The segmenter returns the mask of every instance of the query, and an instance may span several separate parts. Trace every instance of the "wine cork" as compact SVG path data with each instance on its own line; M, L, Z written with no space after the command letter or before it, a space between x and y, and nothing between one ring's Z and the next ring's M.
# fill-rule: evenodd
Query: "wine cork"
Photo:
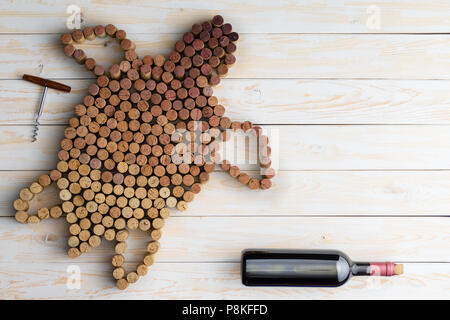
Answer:
M31 193L36 194L38 194L42 192L43 190L43 186L36 182L34 182L30 185L30 189Z
M89 26L87 27L83 30L83 34L85 38L85 39L89 40L93 40L97 37L96 36L94 32L94 28L93 28Z
M89 230L82 230L79 234L78 236L81 241L85 241L84 242L89 240L91 236L91 234Z
M19 222L22 223L26 223L29 217L29 215L24 211L17 211L15 215L15 219Z
M72 44L67 44L64 48L64 54L68 56L73 56L74 53L76 49L75 48Z
M113 25L111 24L109 24L105 26L105 30L106 34L112 37L114 37L117 30L117 28Z
M81 242L79 246L79 249L81 253L86 253L90 251L91 247L87 242Z
M105 232L105 227L103 226L104 225L98 224L94 226L93 230L94 234L98 236L102 236Z
M170 215L170 210L167 208L162 208L159 212L159 216L164 219L167 219ZM174 197L175 201L177 200Z
M128 273L126 278L128 282L129 283L133 283L137 282L138 278L139 280L139 275L135 272L131 272L129 273Z
M154 254L158 251L160 247L160 243L157 241L152 241L147 244L146 251L150 253L150 254Z
M119 79L120 79L121 73L121 71L119 66L120 65L114 64L110 67L109 71L110 75L111 78L116 80Z
M159 229L157 230L152 230L150 233L150 237L154 240L159 240L161 238L162 234L161 230Z
M105 27L101 25L98 25L94 27L94 32L97 37L104 38L106 35Z
M73 236L69 237L68 241L68 245L73 248L78 247L78 246L80 242L79 238L76 236Z
M139 264L137 267L136 272L138 276L145 276L148 272L148 268L146 264L144 262L143 264Z
M122 231L117 232L116 236L116 240L120 242L122 242L126 240L127 240L128 236L129 236L129 232L125 230L120 230Z
M50 212L48 208L39 208L37 213L37 217L38 216L40 220L48 219L50 216Z
M187 202L183 201L179 201L177 204L177 209L180 211L185 211L187 208Z
M106 240L111 241L115 239L115 237L116 233L114 229L107 229L104 234Z
M155 229L161 229L164 225L164 220L160 218L155 218L152 222L152 227Z
M258 189L260 187L260 183L258 179L255 178L251 178L248 183L249 188L252 189Z
M199 177L199 179L200 183L204 183L208 181L209 181L210 175L209 177L209 173L205 172L202 172Z
M230 38L224 35L219 38L218 43L221 47L225 47L225 49L230 42ZM222 30L222 34L224 34L223 32L223 28Z
M50 210L50 216L53 218L57 219L57 218L61 217L62 213L62 210L60 206L53 206Z
M62 34L60 38L62 43L65 45L71 44L73 43L73 39L71 34L69 33L66 33Z
M114 221L114 226L117 230L121 230L125 228L126 226L126 222L123 218L119 218Z
M240 173L240 169L236 166L231 166L229 170L229 174L233 177L238 177L238 176Z
M120 254L116 255L114 255L112 259L112 265L115 267L121 267L124 263L124 256Z
M217 27L221 27L223 25L224 21L223 17L221 15L218 15L214 16L211 22L213 26Z
M120 45L123 50L126 51L133 50L135 49L135 45L134 42L128 39L124 39L120 41Z
M151 266L154 262L154 258L153 254L148 254L144 257L143 261L144 265L149 266Z
M127 60L132 62L138 58L138 56L136 52L134 52L136 51L132 49L130 50L125 51L125 57ZM116 35L117 37L117 32Z
M73 56L75 59L79 64L83 64L87 57L84 51L80 49L75 49L73 53Z
M264 177L268 179L272 179L276 174L274 169L272 168L264 168L262 171Z
M24 201L29 201L33 199L34 195L30 190L29 188L22 188L19 194L20 198Z
M39 217L38 217L34 215L30 216L29 216L26 223L32 224L36 224L40 222L40 221Z
M39 177L38 181L41 186L45 187L51 184L51 179L49 175L45 174L44 174Z
M201 190L201 185L198 183L196 183L192 185L190 190L195 194L198 194Z
M247 184L249 182L250 178L248 174L246 173L240 173L238 176L238 181L243 184Z
M116 279L121 279L125 276L125 272L124 268L120 267L118 267L113 270L113 277Z
M27 211L29 209L29 205L28 202L21 199L17 199L13 202L13 206L15 210L20 211Z
M224 35L227 35L231 33L232 31L232 25L228 23L224 24L223 24L221 28L222 28L222 31Z
M89 245L94 248L99 246L101 243L101 239L100 237L96 235L92 235L89 239Z
M69 230L70 234L75 235L75 236L79 234L81 231L81 227L77 224L72 224L69 228Z
M222 37L223 33L221 29L222 28L216 27L215 29L214 27L211 33L211 34L214 38L218 39Z
M84 42L85 40L85 38L83 32L80 30L78 29L72 32L72 38L75 42L80 43Z
M271 180L266 178L267 179L262 179L260 183L260 185L261 189L265 190L270 188L272 185L272 184Z
M115 250L116 254L123 254L125 251L127 246L125 242L118 242L115 246Z
M149 230L151 226L151 222L147 219L142 219L141 221L140 219L139 225L139 229L143 231L145 231Z
M116 284L117 288L121 290L125 290L128 286L129 284L127 280L125 279L121 279L117 280Z
M228 66L225 64L220 64L217 68L217 73L219 76L223 76L227 74L228 72Z
M66 221L71 224L76 223L78 219L75 213L71 212L66 215Z
M68 256L72 258L76 258L76 257L80 256L81 253L79 249L77 248L70 248L68 251Z

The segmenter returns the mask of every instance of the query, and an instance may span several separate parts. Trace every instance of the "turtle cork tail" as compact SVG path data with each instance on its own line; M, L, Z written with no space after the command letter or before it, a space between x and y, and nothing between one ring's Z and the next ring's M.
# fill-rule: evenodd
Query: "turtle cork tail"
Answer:
M114 269L112 273L116 283L117 288L123 290L127 288L131 283L135 283L141 277L146 275L150 266L154 264L154 256L157 252L159 250L160 244L157 239L159 239L161 235L160 230L153 230L151 237L155 238L150 242L148 244L146 248L146 252L142 261L136 266L136 270L127 273L124 267L125 261L123 254L126 248L126 238L121 241L118 240L115 246L115 254L112 258L111 262Z

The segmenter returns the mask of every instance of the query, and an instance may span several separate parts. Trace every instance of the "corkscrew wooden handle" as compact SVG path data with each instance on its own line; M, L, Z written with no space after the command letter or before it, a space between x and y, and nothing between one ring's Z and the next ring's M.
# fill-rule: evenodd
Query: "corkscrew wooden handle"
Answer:
M27 81L46 87L66 92L70 92L71 91L71 87L58 82L47 79L41 78L36 76L25 74L24 74L22 78Z

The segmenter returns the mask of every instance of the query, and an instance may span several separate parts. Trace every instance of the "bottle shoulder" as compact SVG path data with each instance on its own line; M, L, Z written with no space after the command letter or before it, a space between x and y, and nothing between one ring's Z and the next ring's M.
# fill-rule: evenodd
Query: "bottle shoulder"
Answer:
M341 255L339 259L336 263L337 275L337 279L340 285L344 284L350 277L351 275L351 267L352 267L349 261L342 256Z

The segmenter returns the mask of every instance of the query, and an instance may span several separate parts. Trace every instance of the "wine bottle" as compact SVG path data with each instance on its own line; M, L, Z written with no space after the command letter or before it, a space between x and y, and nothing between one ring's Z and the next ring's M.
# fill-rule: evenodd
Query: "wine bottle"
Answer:
M389 276L398 275L403 273L403 265L390 262L353 262L342 252L335 250L291 250L269 249L247 249L242 252L241 268L242 284L249 286L319 286L334 287L342 285L353 276Z

